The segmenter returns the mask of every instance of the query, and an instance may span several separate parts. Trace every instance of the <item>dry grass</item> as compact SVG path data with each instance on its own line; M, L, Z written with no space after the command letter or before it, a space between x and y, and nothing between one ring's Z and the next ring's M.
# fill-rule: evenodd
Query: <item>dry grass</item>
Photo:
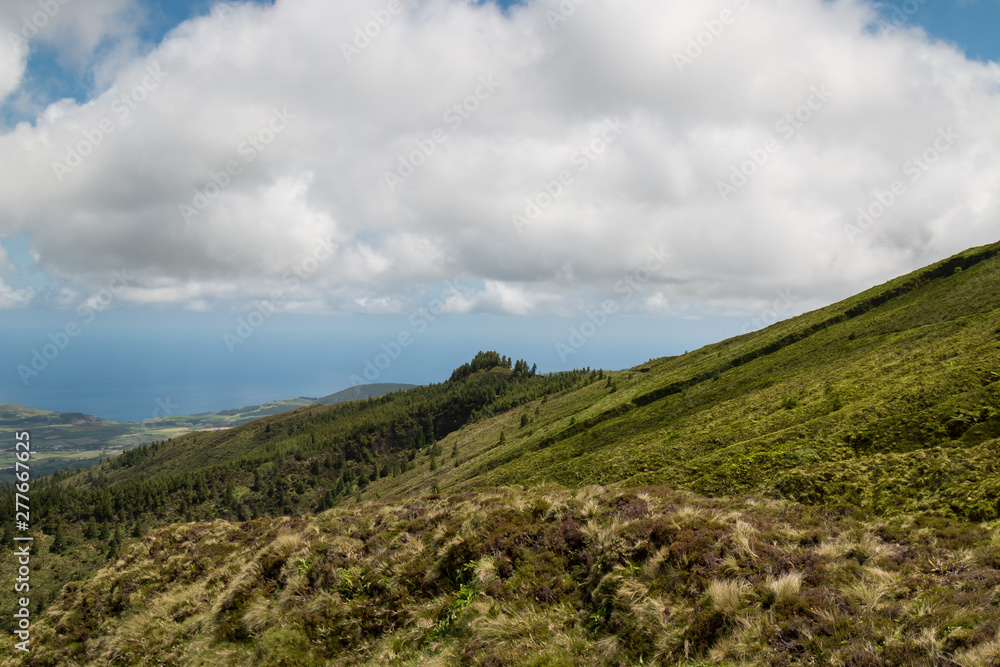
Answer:
M742 609L744 596L749 588L746 582L741 580L723 580L713 579L707 587L706 592L714 608L725 615L733 616Z
M995 638L980 645L963 651L956 655L955 661L963 667L995 667L1000 664L1000 632L998 632Z
M891 652L895 664L927 664L946 659L968 667L999 664L1000 638L982 628L1000 628L995 592L1000 576L981 562L998 538L990 533L949 550L942 545L957 534L951 526L913 528L897 543L862 520L829 517L788 503L721 501L649 488L620 494L612 489L562 491L548 487L542 492L514 489L469 496L361 504L330 510L317 517L233 524L192 524L156 531L89 581L69 588L38 622L39 664L138 664L142 662L250 665L287 664L387 665L518 664L590 665L647 664L864 664L881 650Z
M752 560L757 560L757 555L751 547L751 540L756 536L757 532L755 528L741 519L737 519L733 527L733 535L736 545L736 552L740 557Z
M797 597L801 589L803 577L802 573L798 572L790 572L775 578L768 577L766 586L773 594L775 603L783 603L792 601Z

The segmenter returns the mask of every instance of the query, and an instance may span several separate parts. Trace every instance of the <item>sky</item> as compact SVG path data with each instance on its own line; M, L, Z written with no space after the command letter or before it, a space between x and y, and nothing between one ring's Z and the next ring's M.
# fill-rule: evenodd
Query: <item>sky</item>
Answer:
M195 343L231 366L252 365L284 344L309 359L297 328L345 336L342 364L326 378L330 393L365 377L366 362L384 354L379 381L432 381L485 340L532 352L544 368L623 367L723 339L830 303L962 250L998 240L1000 65L1000 0L909 0L895 3L843 0L532 0L518 4L445 0L285 0L231 3L137 0L7 0L0 9L0 381L0 402L43 401L58 389L40 378L85 348L83 337L108 342L116 330L163 342L177 364ZM421 321L430 332L391 356L398 335L416 332ZM30 360L47 345L63 356L37 371ZM120 378L140 372L105 349ZM275 349L258 342L272 329Z

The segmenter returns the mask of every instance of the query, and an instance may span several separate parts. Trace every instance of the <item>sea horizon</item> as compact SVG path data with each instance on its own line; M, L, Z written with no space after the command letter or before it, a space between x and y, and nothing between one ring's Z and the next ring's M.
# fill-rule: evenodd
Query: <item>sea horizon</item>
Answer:
M674 320L668 329L660 319L622 316L612 319L577 349L570 347L571 331L580 327L580 318L547 318L513 335L496 327L496 317L446 318L419 334L404 317L361 318L357 317L277 315L231 352L222 335L236 326L237 316L173 313L144 314L145 328L129 326L130 311L108 311L68 342L57 336L73 313L30 315L26 310L16 326L5 326L0 339L0 368L6 376L0 402L46 410L83 413L113 421L139 422L156 417L214 412L303 396L319 398L356 385L387 382L419 385L447 381L447 371L467 362L479 349L490 349L537 364L542 373L586 367L613 369L633 367L649 359L673 355L714 342L712 331L722 326L737 334L746 318ZM634 343L623 349L614 343L625 330L634 335ZM413 339L406 348L393 344L404 331ZM556 350L559 344L574 351L570 354Z

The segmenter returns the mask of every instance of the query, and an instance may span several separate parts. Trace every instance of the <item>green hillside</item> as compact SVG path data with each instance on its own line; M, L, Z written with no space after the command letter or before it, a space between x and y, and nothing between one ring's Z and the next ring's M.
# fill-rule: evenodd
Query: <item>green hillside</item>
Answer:
M0 438L6 443L14 443L13 433L29 428L36 443L33 468L35 475L46 475L96 464L105 458L119 454L128 449L200 430L232 428L247 422L314 404L330 405L350 401L361 400L411 388L416 385L387 383L376 383L352 387L321 398L303 397L273 401L265 404L192 415L166 415L137 422L115 422L80 413L60 413L11 404L0 404ZM0 447L0 483L14 483L15 452L13 444Z
M514 664L902 664L995 665L1000 651L997 600L1000 503L1000 244L976 248L826 308L686 354L615 372L587 369L548 377L495 353L481 353L443 383L338 406L310 405L218 432L191 434L137 448L92 468L35 481L32 503L39 545L58 537L54 558L73 562L40 575L38 594L44 607L72 577L86 580L63 589L39 627L48 649L25 664L135 664L130 644L168 664L505 664L503 656L517 656ZM3 496L4 516L13 517L12 500ZM88 617L84 636L70 627ZM648 486L638 510L635 491Z

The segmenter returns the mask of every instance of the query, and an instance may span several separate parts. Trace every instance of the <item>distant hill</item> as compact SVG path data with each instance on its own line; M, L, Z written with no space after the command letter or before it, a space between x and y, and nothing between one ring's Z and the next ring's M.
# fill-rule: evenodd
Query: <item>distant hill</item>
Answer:
M315 400L314 403L319 404L331 405L348 401L361 400L380 396L398 391L402 391L416 387L417 385L408 384L386 383L373 383L375 384L357 385Z
M104 419L81 413L61 413L36 409L12 404L0 404L0 427L25 428L29 426L43 425L47 426L62 425L74 425L112 423Z

